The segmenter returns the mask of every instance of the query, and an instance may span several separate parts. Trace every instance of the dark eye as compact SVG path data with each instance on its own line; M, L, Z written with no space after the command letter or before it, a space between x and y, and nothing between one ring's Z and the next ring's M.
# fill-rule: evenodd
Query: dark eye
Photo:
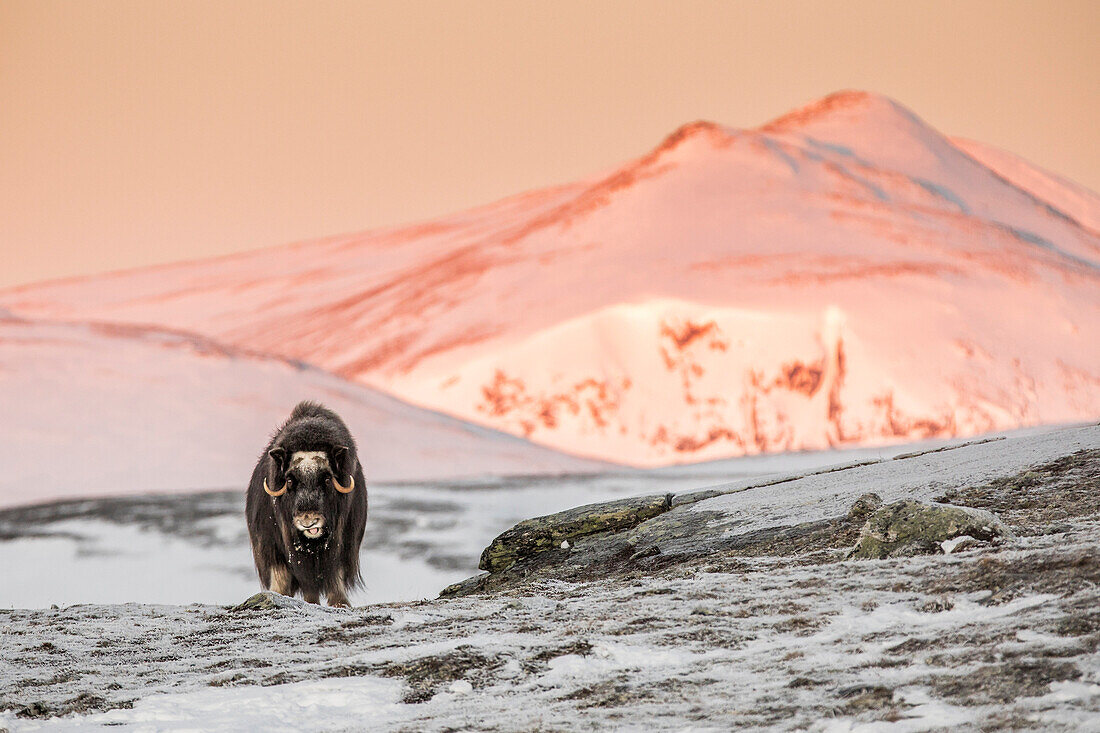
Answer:
M286 478L286 484L289 489L295 489L296 481L293 477L288 475Z

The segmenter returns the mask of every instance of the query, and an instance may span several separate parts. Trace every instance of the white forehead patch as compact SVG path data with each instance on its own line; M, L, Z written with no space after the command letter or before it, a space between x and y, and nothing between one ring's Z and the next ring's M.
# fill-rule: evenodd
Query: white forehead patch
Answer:
M328 469L329 465L326 453L322 451L298 451L291 454L290 469L292 470L296 469L299 475L312 474L324 469Z

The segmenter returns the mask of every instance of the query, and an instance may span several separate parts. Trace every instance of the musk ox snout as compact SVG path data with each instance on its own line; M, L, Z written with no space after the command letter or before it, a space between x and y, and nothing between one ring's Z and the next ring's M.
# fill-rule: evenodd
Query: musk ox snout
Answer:
M296 491L294 492L292 516L295 529L311 539L319 537L327 525L332 523L329 515L337 510L332 502L328 500L322 487L314 476L312 481L298 482Z
M322 513L312 512L304 512L298 513L294 516L294 523L297 529L310 538L315 538L320 536L323 532L327 523Z

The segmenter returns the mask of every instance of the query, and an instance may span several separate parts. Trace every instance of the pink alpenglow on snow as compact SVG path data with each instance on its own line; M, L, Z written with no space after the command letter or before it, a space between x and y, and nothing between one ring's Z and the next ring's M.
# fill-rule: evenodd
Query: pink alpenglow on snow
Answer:
M568 452L645 466L773 451L811 449L966 435L1033 424L1088 420L1100 415L1100 197L1002 152L946 137L891 99L860 92L841 92L752 130L733 130L703 121L684 126L648 154L602 176L519 196L418 226L348 235L215 259L18 288L0 294L0 305L30 316L164 324L246 348L302 360L426 407L507 431Z
M4 404L5 420L0 426L0 442L8 447L0 480L0 507L90 496L189 491L232 488L243 489L273 427L280 425L297 399L312 398L339 410L357 435L361 460L369 481L432 479L499 474L583 472L604 469L606 465L567 456L508 435L419 408L309 366L219 345L203 337L136 326L104 324L36 322L4 317L0 312L0 404Z

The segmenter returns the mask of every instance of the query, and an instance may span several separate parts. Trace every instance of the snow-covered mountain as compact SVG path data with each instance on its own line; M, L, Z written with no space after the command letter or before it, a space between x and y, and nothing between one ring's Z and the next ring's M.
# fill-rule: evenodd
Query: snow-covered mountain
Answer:
M0 483L0 506L31 504L60 498L244 487L268 438L300 399L318 399L339 411L356 435L367 477L374 481L505 474L592 471L607 465L567 456L510 436L416 407L306 365L225 347L202 337L126 325L24 321L0 318L0 402L4 407L0 441L5 447Z
M749 131L702 122L685 125L645 156L596 178L534 192L420 225L349 235L219 258L16 288L0 294L0 306L32 317L156 324L203 334L226 344L304 361L412 402L578 454L646 465L773 451L913 440L1100 417L1100 204L1096 195L989 147L949 139L889 98L843 91Z

